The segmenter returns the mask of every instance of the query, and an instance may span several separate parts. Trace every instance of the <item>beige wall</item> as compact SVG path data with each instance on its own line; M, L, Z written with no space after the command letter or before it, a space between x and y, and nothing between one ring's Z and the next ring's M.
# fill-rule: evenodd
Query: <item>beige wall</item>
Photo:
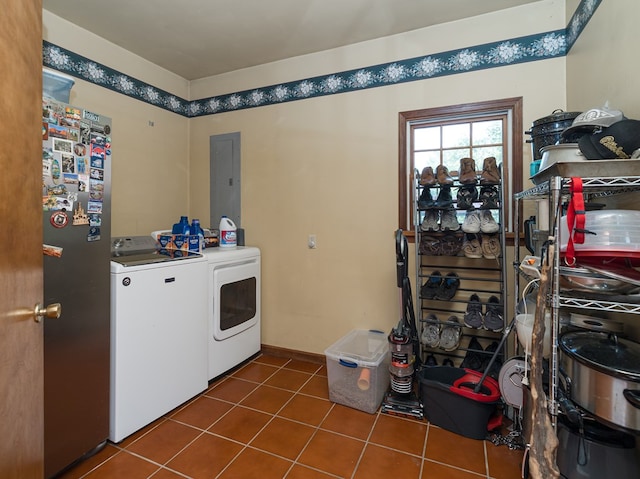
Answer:
M189 209L189 119L82 80L75 78L70 99L71 103L111 118L113 122L112 142L112 236L147 234L155 230L170 227L181 214L187 214ZM187 81L112 44L48 12L43 10L43 35L45 40L165 90L184 98L188 97L188 85Z
M567 57L567 101L569 110L582 111L595 107L601 106L608 100L612 108L622 110L628 118L640 119L640 95L638 95L635 78L640 74L640 64L637 60L637 24L640 17L640 3L636 0L617 0L602 2Z
M113 234L144 234L171 224L186 211L192 217L209 218L209 136L240 131L242 146L242 217L248 243L262 249L263 344L317 353L354 328L390 329L399 319L399 291L396 285L394 238L398 212L398 112L461 103L520 96L524 98L524 126L565 106L565 57L416 82L196 118L189 120L77 79L70 101L114 118ZM519 8L227 74L190 83L44 11L45 39L185 98L195 99L438 52L562 28L566 25L565 4L562 0L544 0ZM317 234L318 249L307 249L307 235ZM524 146L525 171L531 159L529 144Z
M386 87L192 119L190 124L191 170L191 213L208 219L209 135L241 131L242 154L242 220L248 243L262 248L263 344L319 353L353 328L374 328L388 331L400 319L399 291L396 285L394 232L398 223L398 112L423 108L520 96L524 97L524 125L565 106L565 59L561 58ZM551 1L482 17L314 55L294 59L192 82L193 99L374 64L565 27L564 3ZM317 234L317 250L307 249L307 235ZM525 145L525 166L530 162L530 147Z

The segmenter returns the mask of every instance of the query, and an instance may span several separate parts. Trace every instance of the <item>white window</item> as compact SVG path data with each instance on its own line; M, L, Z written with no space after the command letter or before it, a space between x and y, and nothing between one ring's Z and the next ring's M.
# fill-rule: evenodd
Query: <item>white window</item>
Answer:
M414 229L414 174L419 175L425 167L431 167L435 173L438 165L444 165L452 176L456 175L460 167L460 159L469 157L474 159L477 171L481 173L485 157L494 157L501 168L505 201L504 207L507 232L512 230L512 216L509 199L512 193L522 189L522 98L509 99L406 112L400 113L400 149L399 160L400 226L410 238Z

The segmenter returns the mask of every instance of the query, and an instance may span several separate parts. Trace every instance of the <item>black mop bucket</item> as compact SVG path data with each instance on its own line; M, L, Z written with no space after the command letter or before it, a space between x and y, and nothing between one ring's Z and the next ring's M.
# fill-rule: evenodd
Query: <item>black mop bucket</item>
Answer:
M498 383L492 377L485 377L477 371L447 366L433 366L421 370L419 376L421 397L425 417L433 424L442 428L469 438L482 440L486 438L490 425L490 419L495 413L501 397Z

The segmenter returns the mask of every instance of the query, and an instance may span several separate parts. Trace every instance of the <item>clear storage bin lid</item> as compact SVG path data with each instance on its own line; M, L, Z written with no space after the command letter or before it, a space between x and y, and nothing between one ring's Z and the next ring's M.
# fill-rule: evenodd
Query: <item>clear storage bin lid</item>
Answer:
M373 367L380 364L389 351L387 334L381 331L373 330L354 330L342 338L325 350L325 355L330 358L336 360L341 359L354 362L361 366L369 366Z

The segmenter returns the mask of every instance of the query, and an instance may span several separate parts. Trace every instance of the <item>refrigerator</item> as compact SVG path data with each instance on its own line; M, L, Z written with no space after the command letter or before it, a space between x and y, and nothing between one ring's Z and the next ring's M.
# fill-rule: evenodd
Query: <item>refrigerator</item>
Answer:
M44 304L60 303L62 307L59 319L44 319L44 447L45 477L51 477L79 459L96 451L106 444L109 431L110 303L110 235L111 120L99 114L43 96L42 116L43 164L42 206L43 216Z

